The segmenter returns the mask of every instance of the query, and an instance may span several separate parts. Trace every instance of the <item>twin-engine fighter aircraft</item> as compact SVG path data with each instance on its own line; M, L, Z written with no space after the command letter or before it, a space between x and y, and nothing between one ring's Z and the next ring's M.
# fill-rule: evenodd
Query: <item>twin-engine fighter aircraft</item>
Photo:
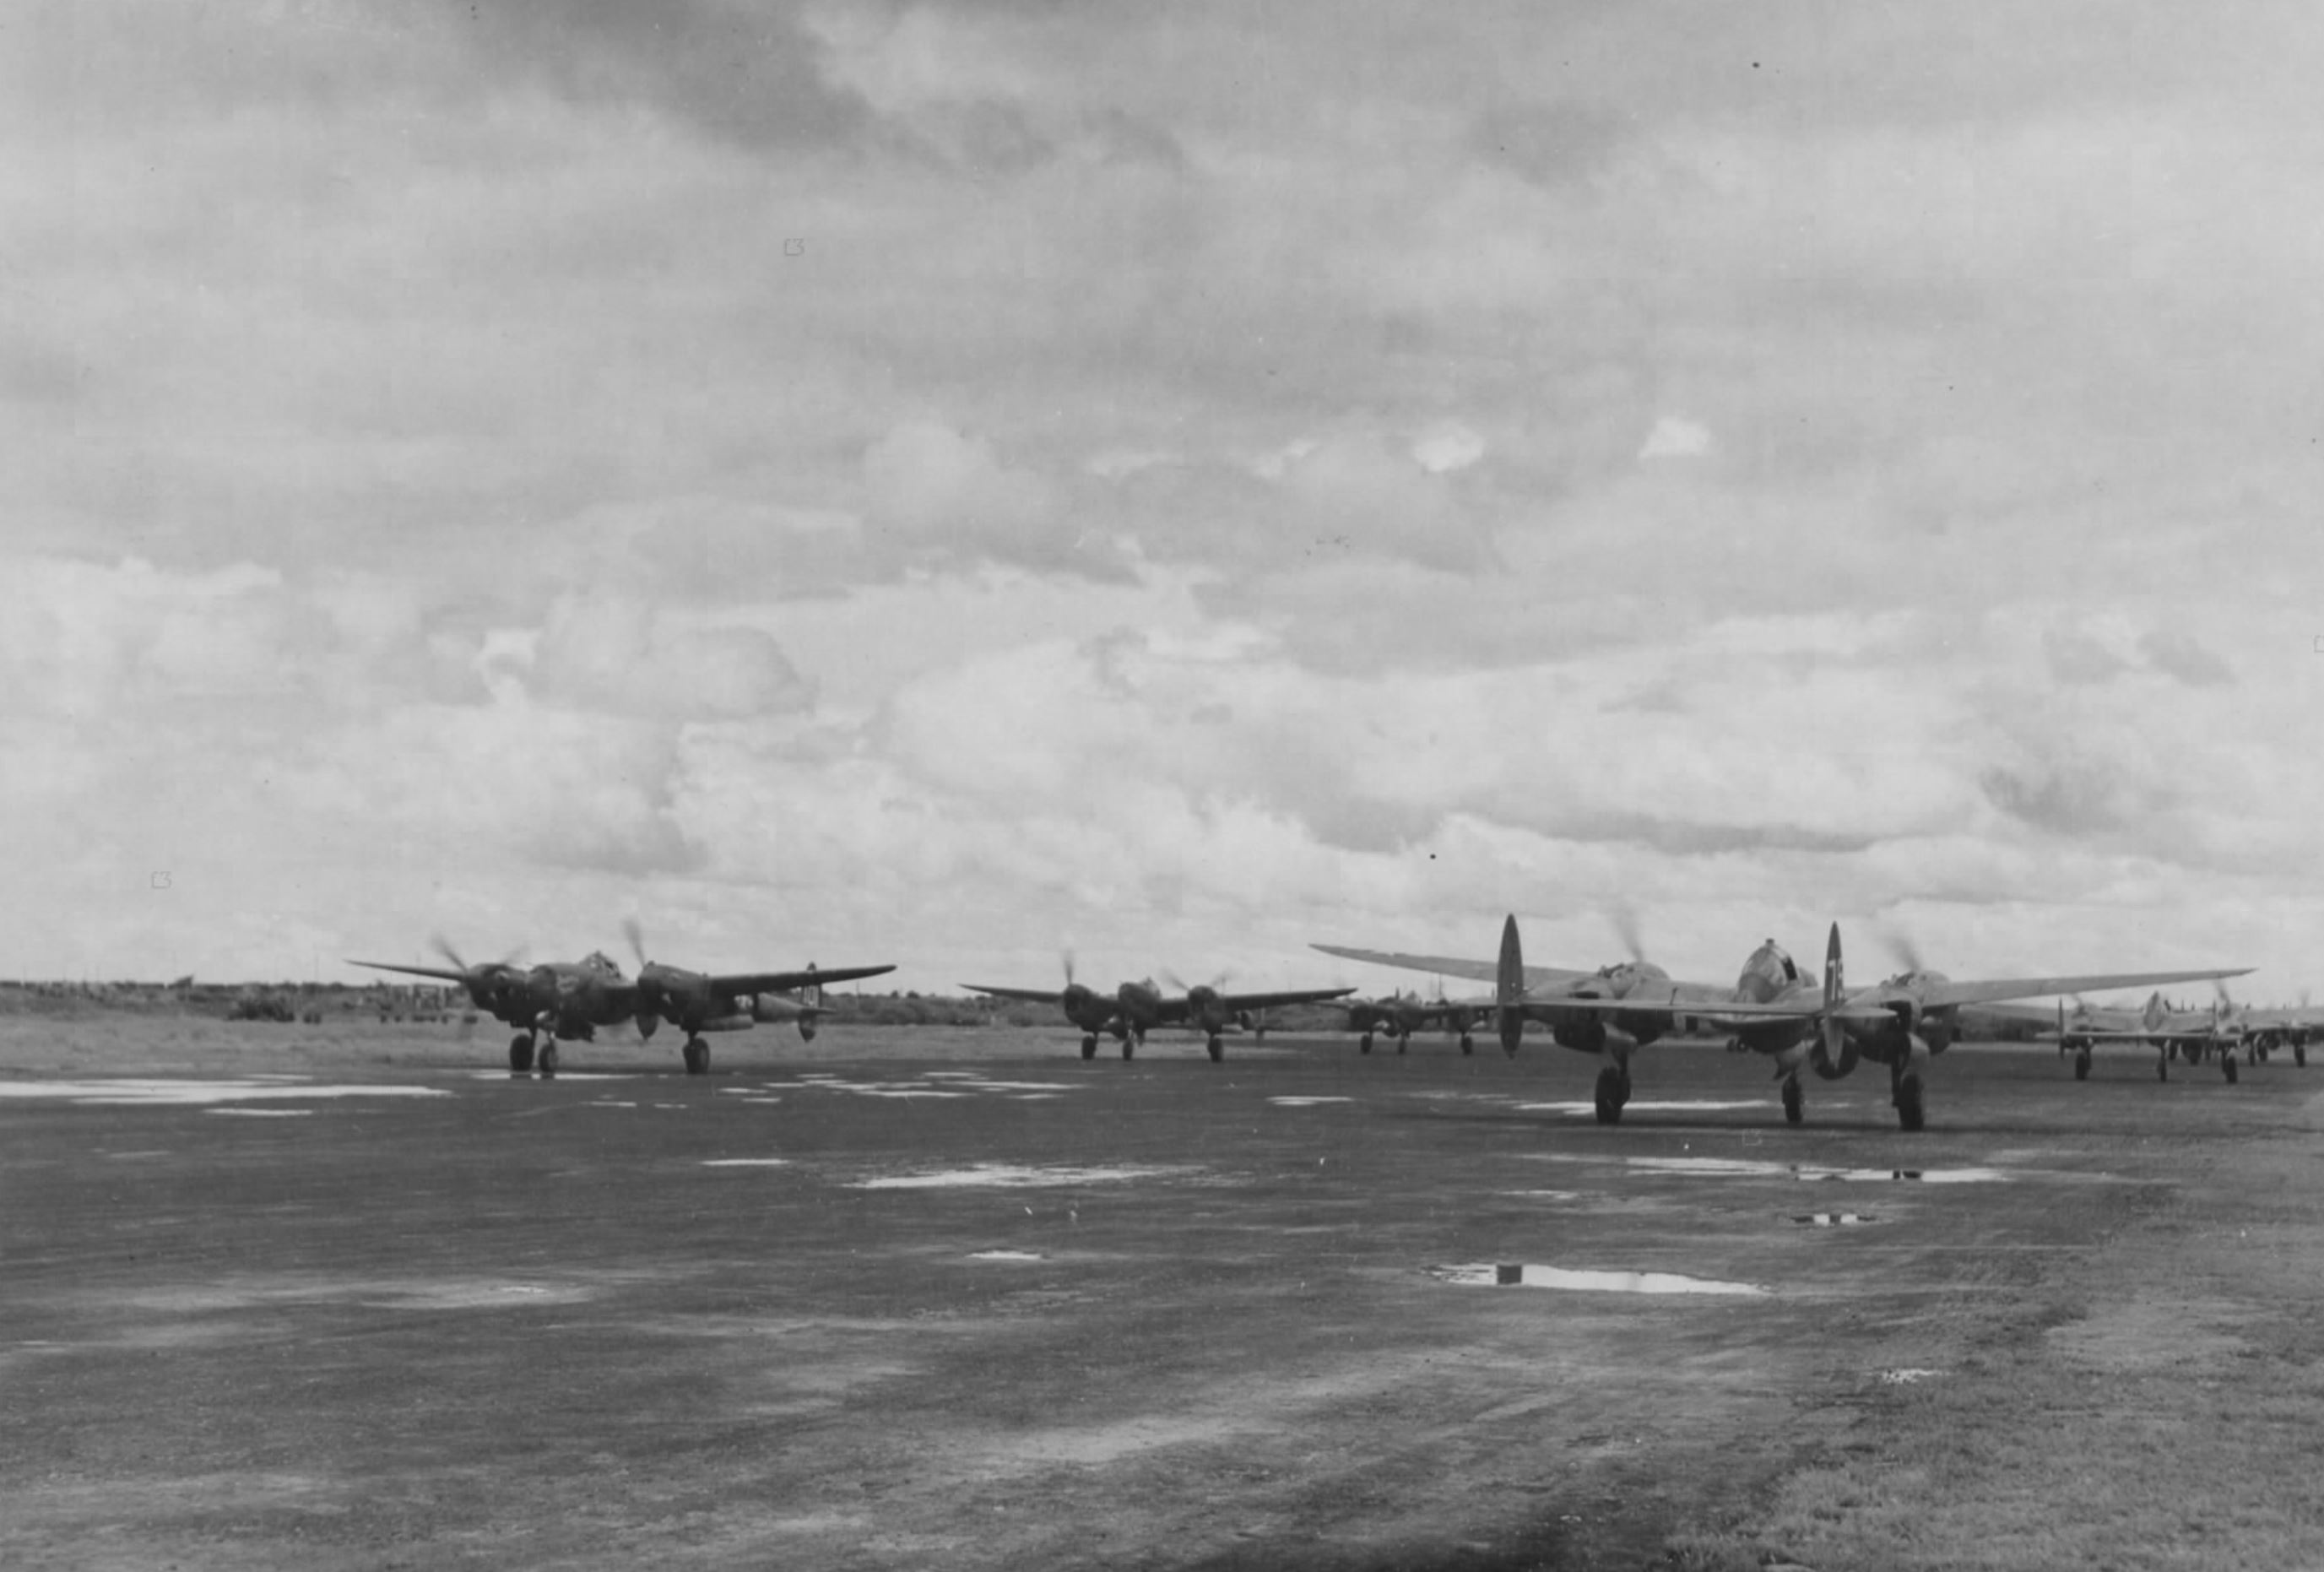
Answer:
M1458 1034L1461 1053L1473 1054L1473 1027L1493 1020L1492 1001L1453 1001L1440 997L1430 1001L1416 994L1395 993L1373 1000L1354 999L1340 1006L1348 1012L1350 1029L1360 1033L1359 1052L1368 1054L1372 1050L1376 1033L1393 1039L1397 1054L1405 1054L1414 1032L1435 1026Z
M2248 1006L2236 1006L2236 1021L2242 1028L2249 1057L2264 1060L2275 1048L2289 1047L2296 1066L2306 1067L2308 1044L2319 1035L2324 1035L2324 1011L2304 1004L2298 1008L2258 1008Z
M1515 917L1506 919L1498 962L1467 961L1316 946L1343 957L1494 982L1499 1035L1507 1052L1515 1054L1527 1017L1543 1022L1562 1046L1609 1058L1596 1087L1596 1115L1600 1124L1617 1124L1629 1095L1628 1059L1639 1047L1672 1031L1702 1025L1731 1033L1730 1049L1764 1054L1775 1059L1786 1119L1795 1124L1803 1118L1804 1095L1797 1072L1805 1065L1827 1080L1846 1076L1861 1059L1888 1067L1900 1127L1918 1131L1925 1122L1919 1064L1956 1040L1959 1007L1994 1001L2243 975L2225 969L1958 982L1917 967L1873 987L1850 992L1843 983L1839 926L1831 929L1821 989L1772 939L1752 953L1732 989L1674 981L1659 967L1639 960L1592 973L1525 966Z
M1065 961L1066 986L1056 991L963 984L971 991L992 996L1056 1005L1084 1033L1080 1050L1084 1060L1094 1057L1101 1034L1111 1034L1120 1041L1122 1059L1130 1060L1150 1030L1161 1026L1187 1027L1204 1032L1209 1058L1215 1062L1224 1059L1222 1032L1249 1024L1256 1013L1272 1008L1337 999L1356 992L1352 987L1254 993L1225 993L1214 985L1199 985L1167 995L1151 980L1122 983L1110 994L1074 981L1071 956Z
M821 985L892 972L892 965L759 973L709 975L644 961L639 933L633 922L627 929L641 962L640 976L631 983L610 958L595 951L579 963L553 963L521 969L505 961L468 967L439 938L435 944L455 969L351 960L365 967L447 980L463 985L478 1009L519 1028L508 1048L511 1072L556 1075L558 1040L593 1041L596 1028L635 1019L641 1038L650 1038L664 1020L687 1032L682 1056L687 1074L706 1074L710 1055L702 1033L745 1030L758 1023L794 1022L805 1040L812 1040L821 1008Z
M2088 1079L2094 1049L2100 1042L2132 1042L2156 1047L2158 1078L2167 1080L2170 1059L2175 1054L2191 1064L2216 1052L2227 1082L2237 1081L2236 1050L2246 1042L2247 1027L2222 992L2220 999L2210 1010L2170 1010L2158 994L2151 995L2142 1011L2079 1004L2070 1016L2061 1000L2055 1038L2061 1050L2073 1052L2076 1079ZM2298 1051L2304 1063L2304 1048Z

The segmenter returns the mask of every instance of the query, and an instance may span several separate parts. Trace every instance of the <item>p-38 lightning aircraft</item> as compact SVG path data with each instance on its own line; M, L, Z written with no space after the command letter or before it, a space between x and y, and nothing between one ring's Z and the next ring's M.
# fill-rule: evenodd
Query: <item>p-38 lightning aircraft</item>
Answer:
M1341 998L1356 991L1351 987L1253 993L1225 993L1214 985L1200 985L1167 994L1151 980L1123 983L1111 994L1075 982L1070 955L1066 960L1066 985L1060 991L965 985L971 991L992 996L1056 1005L1068 1021L1084 1031L1080 1051L1084 1059L1093 1059L1101 1034L1111 1034L1120 1040L1121 1058L1130 1060L1150 1030L1162 1026L1186 1027L1204 1032L1209 1058L1215 1062L1224 1059L1223 1031L1248 1023L1254 1013L1272 1008Z
M1473 1028L1494 1019L1494 1006L1490 1001L1457 1001L1440 997L1429 1000L1415 994L1393 993L1379 998L1350 1000L1339 1006L1348 1013L1350 1029L1359 1033L1359 1053L1370 1054L1377 1033L1393 1040L1397 1054L1405 1054L1414 1033L1435 1025L1458 1035L1460 1050L1464 1055L1473 1053Z
M823 969L812 965L795 971L714 975L645 961L638 928L625 925L640 961L640 975L633 983L601 951L575 963L550 963L522 968L503 961L470 966L439 938L435 946L452 965L451 969L351 960L365 967L451 981L464 986L476 1008L519 1028L508 1048L511 1072L556 1075L558 1040L593 1041L596 1028L634 1019L641 1037L650 1039L664 1020L686 1032L682 1054L687 1074L706 1074L711 1056L703 1033L746 1030L759 1023L794 1022L804 1040L815 1036L823 985L892 972L893 965Z
M2070 1015L2060 1001L2055 1036L2043 1035L2074 1055L2075 1078L2088 1079L2095 1047L2100 1042L2130 1042L2156 1047L2158 1078L2167 1080L2171 1058L2176 1053L2191 1064L2216 1054L2226 1080L2232 1085L2238 1077L2236 1050L2246 1043L2248 1028L2222 992L2219 1001L2209 1010L2171 1010L2157 994L2152 994L2142 1011L2078 1004Z
M1730 1032L1730 1049L1764 1054L1775 1061L1787 1121L1797 1124L1803 1118L1803 1066L1827 1080L1845 1077L1863 1059L1887 1066L1900 1127L1914 1132L1925 1122L1919 1064L1956 1040L1960 1006L1993 1001L2243 975L2242 971L2219 969L1959 982L1917 967L1869 988L1849 991L1843 982L1840 929L1832 924L1821 988L1770 939L1751 954L1732 989L1672 980L1660 967L1640 959L1589 972L1526 966L1514 915L1505 920L1499 958L1489 962L1315 946L1338 957L1495 983L1498 1033L1507 1052L1515 1054L1527 1017L1544 1022L1560 1045L1611 1059L1598 1077L1594 1109L1600 1124L1617 1124L1631 1090L1628 1060L1640 1047L1676 1030L1704 1026Z

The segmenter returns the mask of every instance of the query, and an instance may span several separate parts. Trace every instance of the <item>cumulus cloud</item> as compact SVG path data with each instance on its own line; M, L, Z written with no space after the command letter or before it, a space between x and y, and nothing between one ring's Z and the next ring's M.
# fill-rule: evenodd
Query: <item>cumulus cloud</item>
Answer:
M1174 11L679 5L632 15L582 0L412 10L328 0L286 14L35 7L0 70L12 291L38 309L0 343L0 430L12 470L2 834L32 892L12 939L30 966L67 929L146 946L170 926L101 897L171 855L214 893L181 909L247 954L327 936L350 888L381 920L531 931L641 896L730 939L798 908L908 951L1056 943L1295 952L1318 917L1456 932L1479 911L1638 892L1672 943L1731 964L1736 931L1918 893L1961 946L2039 934L2044 901L2096 951L2155 909L2279 951L2319 912L2292 874L2324 851L2286 782L2312 772L2314 431L2319 137L2298 113L2319 62L2268 20L2153 14L2130 28L1978 5L1910 16L1536 11L1405 18L1290 5L1258 25Z
M2180 629L2158 627L2143 635L2138 645L2141 653L2153 669L2189 687L2206 688L2230 685L2236 680L2233 669L2199 640Z
M1442 474L1468 467L1485 454L1486 443L1478 434L1455 421L1443 421L1432 426L1413 443L1413 458L1430 474Z
M1666 415L1658 419L1639 450L1637 457L1642 460L1702 457L1713 451L1714 441L1710 430L1700 423L1679 417Z
M694 626L680 609L659 610L639 601L602 594L560 598L531 646L527 666L528 688L544 700L578 709L671 719L770 717L806 709L813 693L771 636L752 626Z

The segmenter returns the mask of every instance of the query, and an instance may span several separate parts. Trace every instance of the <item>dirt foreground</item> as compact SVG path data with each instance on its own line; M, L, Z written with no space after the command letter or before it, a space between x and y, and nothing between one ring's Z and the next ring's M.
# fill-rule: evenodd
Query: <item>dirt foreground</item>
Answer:
M1807 1124L1785 1127L1763 1066L1695 1047L1648 1051L1621 1127L1589 1118L1591 1061L1531 1043L1516 1061L1428 1044L1360 1059L1346 1040L1235 1041L1219 1067L1184 1040L1084 1064L1064 1033L830 1031L809 1050L772 1031L720 1040L715 1074L686 1078L663 1043L583 1047L554 1083L495 1071L497 1040L367 1022L314 1028L103 1017L0 1028L0 1566L95 1567L2118 1567L2324 1565L2315 1416L2324 1411L2324 1210L2314 1186L2324 1072L2256 1066L2238 1084L2123 1054L2082 1084L2042 1049L1962 1047L1933 1067L1927 1132L1902 1136L1874 1077L1812 1086Z

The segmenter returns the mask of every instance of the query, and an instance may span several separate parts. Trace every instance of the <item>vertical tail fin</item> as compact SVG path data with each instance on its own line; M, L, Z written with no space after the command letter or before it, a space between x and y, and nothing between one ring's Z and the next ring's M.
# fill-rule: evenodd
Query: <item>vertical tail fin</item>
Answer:
M1496 974L1496 997L1499 1036L1506 1052L1513 1056L1517 1052L1523 1031L1523 1003L1527 990L1517 925L1513 913L1506 917Z

